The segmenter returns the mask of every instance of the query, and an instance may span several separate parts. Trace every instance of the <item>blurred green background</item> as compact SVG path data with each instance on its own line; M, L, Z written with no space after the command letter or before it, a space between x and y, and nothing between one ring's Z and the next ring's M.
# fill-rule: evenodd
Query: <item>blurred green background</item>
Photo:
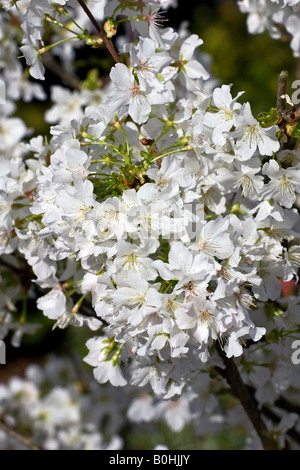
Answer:
M284 42L270 38L268 32L258 35L250 35L247 31L247 15L241 13L235 0L216 0L191 2L179 0L180 9L182 14L181 18L188 17L191 32L196 33L205 41L200 50L209 54L212 60L211 66L213 74L219 79L222 84L233 84L232 91L234 96L240 91L246 91L239 101L250 101L254 115L267 110L276 105L277 83L278 74L283 70L289 70L289 87L295 78L296 68L296 60L293 56L288 42Z

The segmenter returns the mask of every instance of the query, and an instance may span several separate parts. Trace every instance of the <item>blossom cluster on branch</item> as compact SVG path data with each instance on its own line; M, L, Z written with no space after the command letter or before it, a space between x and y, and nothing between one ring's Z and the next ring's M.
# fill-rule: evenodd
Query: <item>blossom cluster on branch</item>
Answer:
M254 34L259 34L267 30L273 39L278 39L284 38L290 41L291 48L295 57L300 57L300 30L299 7L299 0L239 0L237 3L242 13L248 13L247 24L249 33Z
M283 402L282 392L294 400L293 390L300 378L296 369L290 369L291 342L299 332L299 300L296 296L282 297L282 282L297 282L300 262L300 220L297 200L300 190L299 113L286 95L281 97L285 113L277 107L255 117L243 91L232 97L231 84L220 84L211 76L209 58L201 52L202 39L183 23L179 30L163 26L166 15L159 8L176 7L176 1L82 0L2 2L1 28L2 44L0 77L6 87L6 103L1 105L0 136L1 175L0 180L0 269L1 281L0 339L13 332L13 344L19 344L23 333L33 331L38 325L26 322L26 306L29 298L53 323L53 328L85 327L91 330L84 361L92 366L96 381L122 387L144 387L158 400L174 400L183 395L198 403L197 417L218 406L207 398L219 390L222 371L226 376L226 360L236 358L249 394L253 394L262 407ZM260 32L267 28L274 38L281 36L284 27L292 37L291 46L295 56L299 55L299 34L300 10L298 1L247 0L238 2L241 11L248 13L249 32ZM56 71L64 84L51 87L52 105L44 115L50 126L50 138L33 137L22 120L13 116L16 100L46 99L42 84L48 67ZM82 83L72 72L72 64L78 51L85 46L109 51L114 61L108 77L100 81L98 72L93 69ZM271 426L273 439L281 445L280 434L297 425L298 415L278 406L278 415ZM24 71L19 59L20 49L29 71ZM22 315L16 310L21 301ZM252 446L260 447L254 438Z

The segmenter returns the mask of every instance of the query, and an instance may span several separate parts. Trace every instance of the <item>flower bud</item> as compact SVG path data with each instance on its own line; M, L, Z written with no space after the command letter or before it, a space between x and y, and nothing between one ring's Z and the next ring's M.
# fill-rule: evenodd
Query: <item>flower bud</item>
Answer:
M96 48L100 46L103 42L102 38L98 35L94 35L87 38L86 39L86 44L92 46L94 48Z
M113 18L109 17L108 17L104 24L104 29L106 33L108 38L110 38L114 36L117 32L117 28L118 24Z

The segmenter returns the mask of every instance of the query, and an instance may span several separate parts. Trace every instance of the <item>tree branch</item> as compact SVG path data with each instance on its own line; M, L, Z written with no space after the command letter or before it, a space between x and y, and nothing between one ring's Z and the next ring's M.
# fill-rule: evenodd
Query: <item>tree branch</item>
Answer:
M111 55L116 63L120 63L121 61L117 53L111 40L107 38L106 34L105 33L102 29L100 25L95 18L92 13L84 2L83 0L78 0L79 3L86 14L91 21L98 33L103 42Z
M264 450L279 450L277 443L269 431L261 416L257 402L244 383L241 377L237 367L233 359L227 357L225 353L217 343L217 350L222 359L225 366L225 370L217 368L218 372L225 378L230 387L232 392L239 400L258 435L261 440Z
M27 438L21 435L9 427L1 421L0 422L0 430L1 430L10 437L12 438L27 448L31 450L41 450L33 443Z
M296 60L296 80L300 80L300 58L299 56Z
M275 401L274 405L277 407L289 412L298 414L300 417L300 406L291 403L283 397L282 396L278 396L280 397Z
M274 402L274 406L288 412L298 414L300 417L300 406L291 403L283 397L279 396L277 400ZM261 412L269 419L275 423L279 424L282 418L278 416L275 412L271 410L267 406L263 405L261 408ZM295 428L287 429L287 435L292 439L299 444L300 442L300 434ZM254 388L248 385L247 388L250 392L250 393L254 394L255 392Z
M278 113L278 114L282 115L284 113L285 109L285 99L281 96L286 95L287 85L288 73L287 71L283 71L279 74L278 79L277 102L276 108Z
M279 424L281 420L281 417L280 417L275 413L267 407L264 404L261 409L262 413L270 420L277 424ZM299 444L300 442L300 436L299 432L296 429L292 428L287 430L286 434L293 440L297 443Z
M57 62L49 51L43 54L42 55L42 59L43 65L53 73L56 75L69 85L72 89L79 90L81 89L80 82L77 78L70 73L62 69L61 65Z
M278 125L280 129L285 136L285 141L282 149L290 150L294 150L297 146L298 142L297 138L292 137L289 129L291 126L296 124L299 119L298 113L299 109L297 110L295 105L288 101L291 106L290 110L286 108L286 100L288 99L287 90L288 71L282 71L278 77L278 83L277 98L276 109L278 114L280 118Z

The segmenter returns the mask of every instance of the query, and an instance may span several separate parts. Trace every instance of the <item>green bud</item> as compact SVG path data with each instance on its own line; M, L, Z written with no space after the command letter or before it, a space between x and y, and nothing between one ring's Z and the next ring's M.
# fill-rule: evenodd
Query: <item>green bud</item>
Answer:
M114 36L117 32L118 22L112 18L110 17L108 17L104 24L104 29L108 38L110 38Z
M265 112L261 112L257 117L258 122L259 122L262 127L271 127L271 126L279 124L281 118L278 113L276 109L277 108L271 108L269 111Z
M182 138L176 142L176 146L181 146L188 145L188 138L186 137L184 137Z
M90 36L85 39L86 44L92 46L94 48L99 47L103 42L102 38L98 35L92 35L94 36Z
M99 73L98 69L94 68L95 69L91 69L88 73L86 79L83 80L81 84L82 88L84 88L90 90L95 90L99 89L100 84Z

